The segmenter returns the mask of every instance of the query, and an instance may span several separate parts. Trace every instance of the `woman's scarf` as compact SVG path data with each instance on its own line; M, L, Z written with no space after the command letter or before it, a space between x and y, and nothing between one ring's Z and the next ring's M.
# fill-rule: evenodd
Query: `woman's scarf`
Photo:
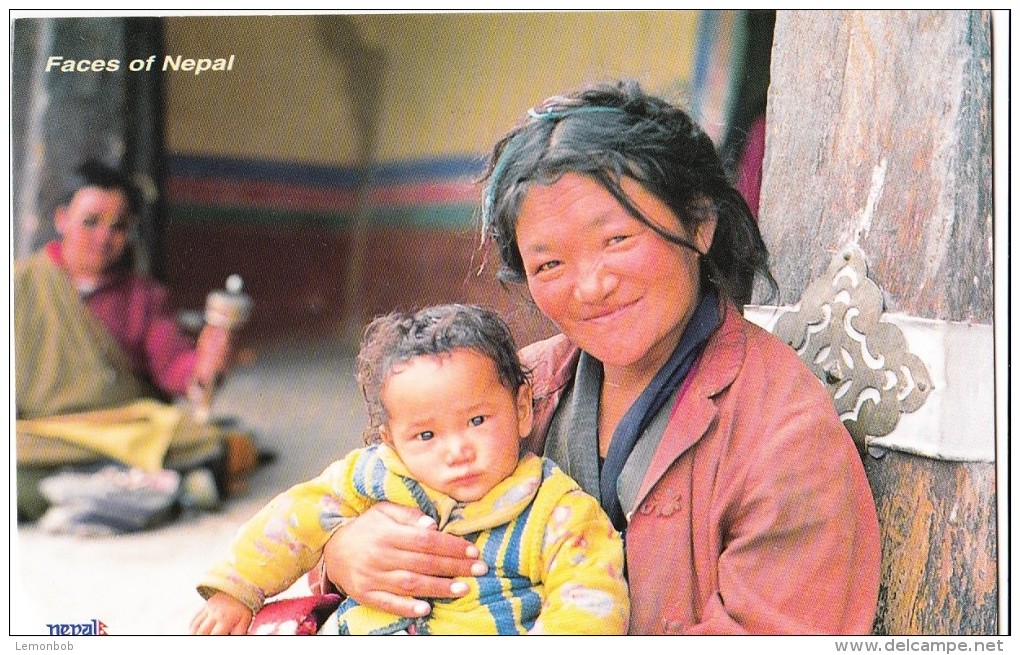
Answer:
M618 531L625 529L627 522L619 500L617 487L621 472L636 443L656 415L679 388L701 352L705 343L721 322L716 295L711 289L702 299L684 330L676 347L670 357L622 418L613 435L600 475L600 501ZM591 357L583 352L581 358Z

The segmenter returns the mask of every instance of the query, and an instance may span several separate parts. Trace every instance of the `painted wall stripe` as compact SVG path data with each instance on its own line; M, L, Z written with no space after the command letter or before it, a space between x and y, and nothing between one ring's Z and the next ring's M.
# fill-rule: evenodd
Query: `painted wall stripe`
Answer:
M349 208L334 208L328 212L301 211L292 209L267 207L212 206L207 205L176 204L167 208L169 221L190 226L198 226L202 224L221 225L226 224L242 226L246 225L296 229L311 227L325 227L331 229L344 229L349 228L353 211ZM370 211L370 221L375 228L473 230L475 206L471 204L436 204L410 207L376 207Z
M334 166L252 159L226 158L178 154L168 157L167 168L168 177L215 178L226 178L234 180L257 180L317 186L355 187L362 178L358 170L349 166ZM464 157L435 158L379 164L368 172L372 183L385 185L411 183L433 180L476 179L484 170L484 159L479 156L462 156Z

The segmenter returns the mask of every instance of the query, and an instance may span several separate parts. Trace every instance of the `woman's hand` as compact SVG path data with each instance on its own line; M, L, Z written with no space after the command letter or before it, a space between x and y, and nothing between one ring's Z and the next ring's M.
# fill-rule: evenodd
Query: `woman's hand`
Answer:
M430 604L420 598L451 598L466 595L469 585L453 578L483 575L489 568L479 558L478 548L465 539L439 532L434 521L418 510L387 503L379 503L335 533L325 547L324 556L327 578L361 604L406 617L426 616L431 610Z
M245 635L252 620L252 613L247 606L226 593L218 592L213 595L207 600L205 605L193 619L190 625L190 634L201 635Z
M196 360L193 374L196 382L205 389L211 390L216 388L223 374L227 369L232 352L232 339L231 331L224 327L210 325L206 325L199 334L196 345Z

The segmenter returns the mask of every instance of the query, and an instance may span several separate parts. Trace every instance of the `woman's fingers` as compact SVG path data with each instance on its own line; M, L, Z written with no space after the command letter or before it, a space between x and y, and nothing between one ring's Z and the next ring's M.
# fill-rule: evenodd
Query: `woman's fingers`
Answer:
M431 605L427 602L416 598L401 596L381 591L373 591L368 594L364 600L359 602L399 616L410 617L427 616L431 611Z
M336 532L327 544L324 553L328 577L358 602L405 616L420 616L428 604L414 599L426 597L446 598L459 596L466 592L466 585L452 578L483 574L488 568L478 558L478 549L466 539L438 532L433 522L424 520L420 511L382 503L375 506Z
M483 574L487 569L483 561L466 558L467 546L457 537L451 542L433 537L450 537L437 532L401 526L371 550L362 552L359 556L345 556L346 570L340 585L346 592L360 602L365 603L359 594L367 598L371 592L380 591L408 597L455 597L464 593L453 586L457 577L468 577L474 573ZM434 554L441 552L454 552L455 556Z
M421 588L418 578L431 578L443 581L448 588L454 578L472 577L485 574L488 568L482 560L467 557L466 553L467 549L461 544L455 544L452 549L459 554L454 556L433 554L443 549L429 546L421 550L400 548L395 546L390 549L383 549L378 555L380 560L385 559L388 571L377 571L381 575L386 575L390 584L400 586L392 590L412 594L420 594L427 591L426 595L434 595L438 588L434 585L430 585L426 588ZM427 540L415 541L415 545L422 544ZM381 562L377 565L381 568L385 565Z
M427 527L427 524L435 525L435 521L418 509L387 502L382 502L374 505L367 510L358 520L366 516L371 520L375 515L380 514L388 518L395 523L409 526L418 525L422 527Z

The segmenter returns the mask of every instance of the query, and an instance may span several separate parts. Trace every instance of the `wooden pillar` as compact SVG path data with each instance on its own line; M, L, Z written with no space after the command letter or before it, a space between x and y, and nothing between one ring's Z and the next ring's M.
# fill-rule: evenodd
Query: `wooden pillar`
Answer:
M997 631L996 500L993 423L953 420L954 408L963 407L976 379L990 387L994 372L991 343L993 305L991 87L990 13L982 11L779 11L776 20L768 108L760 222L781 291L778 305L795 305L813 282L825 276L835 255L851 245L864 255L869 278L880 288L887 322L922 322L940 343L919 357L932 375L941 408L934 431L954 434L959 449L909 445L927 433L902 420L882 447L865 451L865 466L876 500L883 540L883 577L875 632L879 634L991 634ZM991 391L977 400L994 412ZM907 348L925 350L919 339L907 342ZM964 348L964 366L950 362Z
M365 278L367 274L366 253L369 249L372 203L371 199L380 120L383 79L386 71L386 60L382 50L371 45L362 38L355 23L345 16L317 16L316 21L319 36L332 59L344 73L344 88L351 101L354 124L352 128L358 143L355 163L360 177L355 193L354 206L344 264L343 321L340 330L342 339L356 350L366 323L371 319L369 306L364 297Z
M147 201L139 218L142 247L136 250L143 270L161 273L160 189L162 173L162 90L159 72L129 72L128 61L162 53L161 18L78 17L74 18L17 18L12 27L11 135L14 257L26 256L56 236L52 212L60 200L66 179L82 161L91 157L132 172ZM52 64L51 57L60 57L59 62L90 60L118 60L117 70L64 71L59 64Z

